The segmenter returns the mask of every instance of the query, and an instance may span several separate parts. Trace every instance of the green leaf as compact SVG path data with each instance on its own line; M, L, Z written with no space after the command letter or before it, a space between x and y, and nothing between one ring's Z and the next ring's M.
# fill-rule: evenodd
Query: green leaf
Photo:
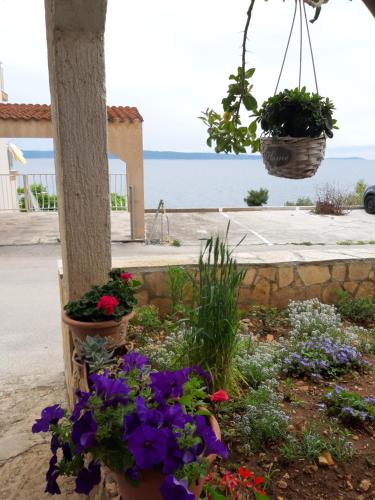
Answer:
M257 108L257 102L255 98L250 94L248 94L243 97L243 103L244 105L247 110L255 112Z
M269 500L269 497L266 495L264 495L258 492L254 491L254 495L256 500Z
M245 78L251 78L253 75L255 71L255 68L252 68L248 70L245 73Z

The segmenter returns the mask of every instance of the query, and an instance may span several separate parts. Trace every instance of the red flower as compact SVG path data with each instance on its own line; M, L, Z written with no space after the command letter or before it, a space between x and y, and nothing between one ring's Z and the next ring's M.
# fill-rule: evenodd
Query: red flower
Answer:
M103 295L99 300L96 306L97 311L98 310L102 310L107 316L110 316L114 314L115 309L119 304L119 303L118 299L112 296L107 295Z
M130 273L121 273L120 275L120 279L121 279L125 281L131 280L133 279L133 275Z
M214 402L221 402L226 401L230 398L229 397L226 391L222 390L219 390L210 396L210 400Z

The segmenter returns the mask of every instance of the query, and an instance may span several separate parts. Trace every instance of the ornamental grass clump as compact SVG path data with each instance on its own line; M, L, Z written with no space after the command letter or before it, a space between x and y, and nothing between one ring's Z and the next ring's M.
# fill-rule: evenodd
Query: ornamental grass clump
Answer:
M98 286L94 286L77 301L72 301L65 305L64 309L69 317L74 320L84 322L98 322L114 320L119 321L127 314L131 312L136 304L135 292L141 283L133 278L132 274L126 272L122 269L118 269L111 272L109 281L103 285Z
M212 454L227 457L227 450L215 434L206 417L211 415L208 406L210 402L206 388L210 376L198 367L185 368L174 372L169 371L159 372L151 371L147 357L135 352L123 356L121 369L114 376L107 373L90 375L92 392L78 392L78 400L71 413L56 405L44 409L32 428L33 433L48 432L52 433L51 446L52 455L46 477L47 483L46 492L53 494L61 493L56 479L63 475L76 476L75 492L88 495L94 486L100 482L100 468L103 463L113 471L122 475L134 484L141 482L143 471L158 470L162 474L160 492L164 500L180 498L194 500L194 495L189 489L189 485L207 475L208 463L207 457ZM224 401L228 396L214 394L210 399Z
M285 356L283 360L283 366L282 370L285 375L301 378L306 377L318 379L323 378L333 378L353 370L362 371L368 367L368 363L363 359L361 353L351 346L339 343L334 341L328 337L321 336L313 338L307 341L301 342L285 350Z
M190 363L199 365L211 374L214 388L222 387L228 389L236 390L238 375L235 364L235 358L238 346L239 336L239 316L237 306L240 286L247 272L239 269L228 244L229 224L225 237L212 237L208 239L204 248L200 254L197 274L193 280L193 308L190 315L189 322L190 330L187 336L187 353Z
M337 385L333 389L326 392L323 399L325 405L327 409L328 414L336 417L346 425L356 426L375 422L375 397L361 397L358 393L349 391Z

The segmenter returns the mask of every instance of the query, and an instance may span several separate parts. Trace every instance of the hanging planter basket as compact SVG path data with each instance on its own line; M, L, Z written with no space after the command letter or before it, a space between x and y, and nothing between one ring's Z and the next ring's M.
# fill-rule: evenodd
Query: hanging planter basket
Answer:
M293 179L302 179L314 176L324 157L326 144L326 138L324 135L317 138L304 137L300 138L288 137L263 137L260 139L261 145L260 149L264 163L269 174L278 177Z

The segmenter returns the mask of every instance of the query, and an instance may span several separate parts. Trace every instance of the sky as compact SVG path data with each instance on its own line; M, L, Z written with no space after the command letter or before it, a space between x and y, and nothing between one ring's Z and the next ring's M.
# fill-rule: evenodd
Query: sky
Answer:
M249 0L192 0L185 2L174 0L144 0L140 1L108 0L106 31L106 79L108 104L137 106L144 119L144 148L150 150L207 151L205 127L196 117L209 106L220 111L220 103L226 92L228 75L240 65L242 35ZM375 46L375 20L360 0L332 0L323 7L319 20L310 27L316 63L320 94L334 100L339 128L329 144L329 155L375 157L375 68L373 51ZM44 2L40 0L0 0L0 59L3 63L5 74L5 90L9 93L9 102L50 103L44 12ZM256 67L253 93L260 103L273 93L284 52L294 8L294 0L256 0L249 32L247 67ZM281 89L298 86L298 34L297 29L291 41L291 46L280 85ZM303 72L302 82L310 90L315 90L307 43L304 43ZM26 149L51 149L51 143L45 140L16 140L17 144ZM313 9L306 7L309 17L313 17ZM248 115L245 111L243 117L245 122Z

